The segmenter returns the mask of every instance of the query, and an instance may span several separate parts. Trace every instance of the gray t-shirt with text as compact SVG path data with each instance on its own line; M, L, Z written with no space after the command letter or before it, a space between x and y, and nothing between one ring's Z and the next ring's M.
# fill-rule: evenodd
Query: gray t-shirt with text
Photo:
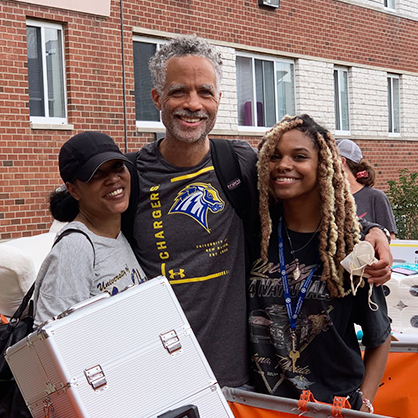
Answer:
M87 234L90 240L82 233L73 232L64 237L53 247L43 263L37 276L34 295L35 321L36 326L52 317L57 315L77 303L104 292L114 295L129 286L141 283L146 280L145 275L124 235L120 233L116 239L99 236L90 231L85 225L79 222L71 222L62 229L58 235L69 229L78 229Z

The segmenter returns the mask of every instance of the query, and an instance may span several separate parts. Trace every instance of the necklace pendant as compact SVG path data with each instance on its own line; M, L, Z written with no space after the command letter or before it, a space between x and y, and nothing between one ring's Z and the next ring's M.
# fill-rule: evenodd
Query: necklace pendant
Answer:
M295 269L293 273L294 280L298 280L300 278L301 274L299 267L299 265L297 264Z

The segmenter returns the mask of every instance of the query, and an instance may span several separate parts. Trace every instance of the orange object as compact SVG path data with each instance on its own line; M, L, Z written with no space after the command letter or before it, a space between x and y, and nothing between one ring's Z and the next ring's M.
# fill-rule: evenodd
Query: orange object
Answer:
M3 325L8 323L9 322L5 316L1 314L0 315L0 324L2 324Z
M236 418L294 418L300 414L300 412L296 411L296 415L279 411L269 410L262 408L242 404L233 402L228 402L231 409L233 413Z
M346 397L339 397L335 396L333 400L333 405L331 410L333 418L334 417L343 417L342 410L342 408L349 409L351 409L351 405Z
M298 416L315 417L331 416L340 417L358 416L371 417L418 418L418 344L412 342L407 344L393 341L391 347L385 372L379 389L373 403L374 415L357 411L351 412L349 404L346 398L334 398L334 406L316 401L310 391L304 391L299 401L230 389L227 398L235 418L294 418ZM306 412L309 404L311 410ZM340 408L346 409L343 413ZM313 408L316 410L313 414Z
M418 396L418 353L416 352L390 352L382 382L373 403L375 414L385 415L398 418L418 418L418 408L417 404Z
M333 400L333 404L331 409L332 417L336 417L339 418L343 417L342 412L342 408L351 409L351 405L346 397L339 397L335 396ZM308 402L312 402L325 405L329 405L326 403L317 401L314 397L311 391L307 390L303 390L300 396L298 403L298 408L300 411L307 412L308 410Z

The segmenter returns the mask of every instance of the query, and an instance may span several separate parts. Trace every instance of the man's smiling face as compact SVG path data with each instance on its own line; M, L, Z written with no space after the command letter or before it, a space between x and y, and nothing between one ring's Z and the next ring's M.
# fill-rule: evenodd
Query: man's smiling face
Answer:
M216 72L213 65L207 58L191 55L187 56L171 58L167 65L165 86L161 95L153 88L152 95L155 105L161 112L162 121L166 128L166 139L187 142L193 142L206 139L209 133L214 127L221 95L217 82Z

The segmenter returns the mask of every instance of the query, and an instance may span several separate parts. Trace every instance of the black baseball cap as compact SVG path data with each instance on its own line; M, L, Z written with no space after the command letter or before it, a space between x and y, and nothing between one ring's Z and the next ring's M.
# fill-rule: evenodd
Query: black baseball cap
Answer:
M62 147L59 154L59 166L60 174L64 182L71 181L75 179L85 182L89 182L97 169L104 163L113 159L121 160L131 163L129 159L123 155L119 148L111 137L101 132L87 131L78 134L69 139Z

